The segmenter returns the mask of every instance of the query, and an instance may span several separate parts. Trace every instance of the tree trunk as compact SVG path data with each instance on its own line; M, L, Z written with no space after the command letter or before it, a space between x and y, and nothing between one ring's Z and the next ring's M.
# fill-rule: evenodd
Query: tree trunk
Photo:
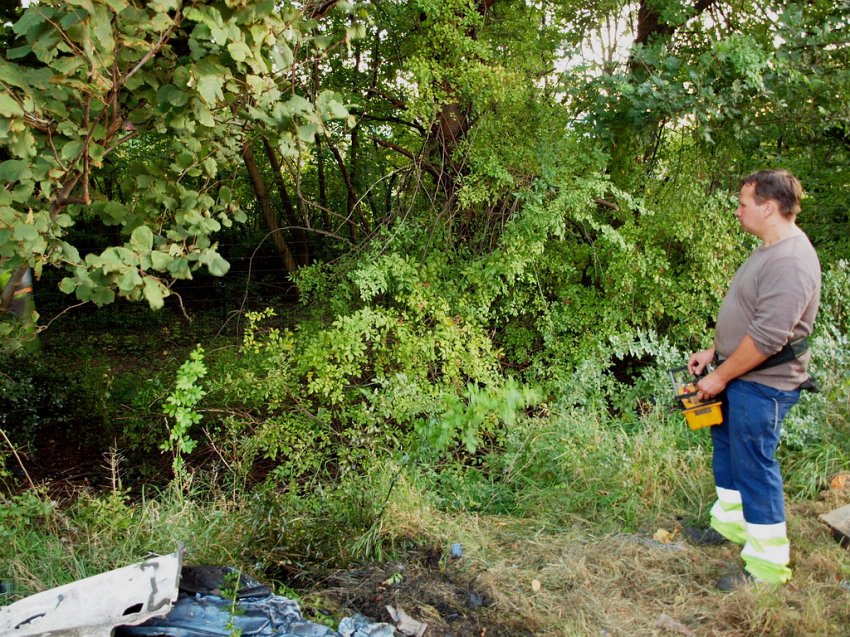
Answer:
M21 283L28 270L28 265L23 265L12 273L9 280L5 286L0 292L0 314L4 313L11 303L13 299L14 293L17 288Z
M284 267L288 273L295 273L298 267L290 249L285 240L266 186L258 167L254 156L247 139L243 144L242 154L253 187L255 191L262 214L275 246L282 260Z
M445 194L447 200L451 199L454 193L457 174L457 169L451 164L451 158L458 145L466 135L470 126L468 108L456 101L445 104L438 116L437 120L429 133L428 145L432 149L431 154L434 160L441 168L438 180L438 186ZM496 0L478 0L477 9L480 14L485 16ZM476 38L475 32L469 32L470 37ZM451 92L450 87L444 86L443 88Z
M325 172L324 157L322 150L322 138L320 134L315 134L315 153L317 165L318 192L319 202L322 218L323 229L330 230L327 195ZM314 103L318 93L320 80L319 73L318 58L313 60L312 71L312 96Z
M654 164L656 150L664 131L665 121L655 112L647 113L640 122L626 124L620 113L612 112L610 121L612 166L611 173L616 182L619 175L629 173L636 162L642 163L649 172ZM637 25L634 44L629 57L628 66L631 82L638 84L645 81L654 72L652 68L639 61L636 55L637 47L660 41L665 43L672 39L679 25L664 22L650 0L640 0L637 12ZM693 3L694 11L698 15L712 6L717 0L697 0Z
M283 178L282 168L276 152L264 136L263 141L264 148L272 168L275 182L287 222L291 228L291 233L297 245L298 263L303 266L309 263L310 250L307 235L299 226L304 225L296 213Z
M347 219L351 234L351 238L353 242L358 242L359 231L358 224L353 220L356 212L361 222L363 229L368 233L368 228L365 223L358 202L358 197L351 179L350 173L339 151L334 145L329 142L329 148L335 159L342 175L347 191Z

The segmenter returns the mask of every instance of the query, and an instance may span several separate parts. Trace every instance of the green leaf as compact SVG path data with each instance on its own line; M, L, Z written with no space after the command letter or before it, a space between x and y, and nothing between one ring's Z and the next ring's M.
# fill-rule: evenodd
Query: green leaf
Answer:
M151 263L154 270L161 271L165 271L173 259L169 254L159 251L153 251L150 253Z
M186 258L175 258L168 265L168 271L175 279L192 279L192 276L189 264Z
M52 11L46 11L26 10L16 24L14 24L13 31L20 36L24 36L39 29L48 17L52 16Z
M313 105L306 99L300 95L295 94L283 104L286 115L296 114L312 112L313 110Z
M120 13L129 6L128 0L103 0L116 14Z
M251 49L241 40L239 41L234 41L227 45L227 49L233 59L237 62L244 62L251 54Z
M97 287L92 290L89 296L91 301L93 301L98 307L110 304L115 301L115 295L113 290L107 287L100 286L102 287ZM80 289L78 287L78 295Z
M198 122L202 125L209 128L215 128L215 120L211 112L201 101L196 99L197 100L193 100L192 107L193 112Z
M206 173L209 177L216 177L218 165L216 161L213 157L207 157L203 162L203 166Z
M72 263L78 263L80 260L80 256L77 248L63 241L62 246L62 251L64 256L66 260Z
M230 264L222 257L217 253L210 253L207 262L207 266L210 273L214 276L224 276L230 270Z
M23 46L14 47L10 49L6 52L7 58L11 60L23 58L27 56L34 51L31 46L25 45L21 45Z
M292 49L284 42L278 41L272 49L272 57L276 71L280 71L285 70L291 67L294 59Z
M74 221L70 214L62 213L56 216L55 222L59 227L64 228L68 228L74 226Z
M70 277L64 277L59 285L59 290L66 294L71 294L77 287L77 283L75 279Z
M327 35L321 35L314 38L314 42L316 46L320 51L324 51L326 49L334 43L334 37Z
M98 53L101 58L112 55L115 45L111 21L111 17L108 11L105 7L99 5L94 10L91 22L93 34L97 41Z
M307 143L313 143L316 133L318 129L318 125L314 123L309 123L298 127L298 135L301 140Z
M152 251L154 237L153 233L149 227L142 225L133 230L130 240L130 246L139 253L144 253Z
M127 293L131 292L138 287L142 285L143 281L137 270L133 268L128 267L123 269L117 278L116 282L120 291Z
M219 100L223 100L223 94L222 89L228 75L227 70L222 65L217 62L215 57L208 57L199 61L195 66L195 70L197 81L197 91L206 103L211 106L215 106Z
M65 0L66 4L83 8L87 13L92 14L95 12L95 8L91 0Z
M75 140L68 142L63 146L60 154L62 159L67 161L68 160L76 159L79 155L83 147L84 143L82 140Z
M25 224L16 225L14 232L14 238L19 241L27 241L31 242L38 239L40 235L33 226Z
M22 160L8 160L0 163L0 181L7 182L12 182L30 178L32 174L29 166L29 162Z
M180 0L149 0L148 4L155 12L166 13L177 9L180 3Z
M114 200L110 200L101 206L97 206L95 210L100 212L103 222L107 225L116 225L121 223L127 217L128 211L126 207L121 203Z
M151 308L156 309L162 308L164 304L164 297L167 293L167 289L158 281L155 279L147 277L144 281L144 288L143 293Z
M25 89L29 89L30 85L25 78L25 74L21 71L23 67L7 62L6 60L0 59L0 82L6 83Z
M175 166L181 170L185 170L192 166L195 159L193 154L189 152L184 150L178 154L174 161Z
M4 93L0 95L0 115L8 117L21 117L25 114L21 106L8 94Z
M165 84L158 89L157 94L158 101L161 105L166 103L176 107L180 107L185 106L188 102L191 95L172 84Z
M349 113L345 106L339 102L335 100L331 100L328 104L329 111L332 118L340 119L344 119L348 117Z

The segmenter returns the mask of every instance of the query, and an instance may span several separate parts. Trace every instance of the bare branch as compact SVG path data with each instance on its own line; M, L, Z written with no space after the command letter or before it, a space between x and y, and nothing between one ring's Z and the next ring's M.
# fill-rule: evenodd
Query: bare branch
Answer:
M164 44L171 36L183 17L179 9L175 16L173 25L161 35L158 41L154 47L146 53L146 54L136 65L132 70L125 75L121 82L122 86L131 77L136 73L161 49Z
M36 488L21 459L19 454L17 450L11 442L4 431L0 428L0 433L10 449L12 453L15 457L31 489L35 489Z
M433 176L438 180L440 179L441 175L440 171L430 163L424 161L417 157L410 151L394 143L384 139L373 136L370 136L370 139L382 146L392 149L410 159L417 165Z
M610 202L601 198L594 198L593 200L597 205L605 207L619 212L619 206L615 203Z

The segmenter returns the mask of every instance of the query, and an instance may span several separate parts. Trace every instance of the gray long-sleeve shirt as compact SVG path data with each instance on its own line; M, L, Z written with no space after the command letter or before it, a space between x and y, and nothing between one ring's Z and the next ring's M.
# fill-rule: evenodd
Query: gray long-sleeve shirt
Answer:
M821 283L821 270L817 255L807 236L801 232L770 245L757 248L737 271L721 306L717 320L715 339L716 354L722 359L730 356L745 335L750 335L760 353L768 356L777 352L787 343L811 334L820 301ZM750 372L741 376L743 380L755 381L781 390L793 390L808 378L806 367L811 355L807 351L800 358L763 370Z

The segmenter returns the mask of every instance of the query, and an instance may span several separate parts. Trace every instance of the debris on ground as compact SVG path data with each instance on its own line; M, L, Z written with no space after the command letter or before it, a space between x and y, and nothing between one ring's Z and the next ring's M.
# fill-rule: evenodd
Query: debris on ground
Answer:
M297 602L272 593L268 587L229 566L182 566L183 546L173 554L153 558L37 594L0 609L0 635L71 637L225 637L236 634L246 637L393 637L395 629L388 623L373 623L361 615L341 620L339 633L328 626L305 620Z
M849 504L818 516L830 526L833 537L845 548L850 548L850 504Z
M402 608L396 608L391 605L387 605L386 609L396 626L397 630L407 637L422 637L427 629L427 624L414 619L407 614Z
M109 637L116 626L138 624L168 613L177 597L183 550L181 545L175 553L156 557L128 566L77 581L30 596L0 609L0 635L13 635L17 637L27 637L48 634L55 637Z
M421 547L418 552L407 553L405 563L365 564L323 573L321 579L310 585L311 593L303 600L306 608L327 608L335 616L354 610L368 617L385 618L389 605L428 627L423 637L461 637L465 636L508 637L531 637L534 633L527 618L503 611L494 599L496 594L490 586L488 572L462 562L442 559L449 554L448 547ZM397 637L404 634L397 625Z
M829 485L831 490L838 490L850 487L850 472L839 472L830 478Z
M687 637L695 637L696 633L691 629L684 625L684 624L664 613L661 613L656 623L656 627L669 631L678 633L686 636Z

